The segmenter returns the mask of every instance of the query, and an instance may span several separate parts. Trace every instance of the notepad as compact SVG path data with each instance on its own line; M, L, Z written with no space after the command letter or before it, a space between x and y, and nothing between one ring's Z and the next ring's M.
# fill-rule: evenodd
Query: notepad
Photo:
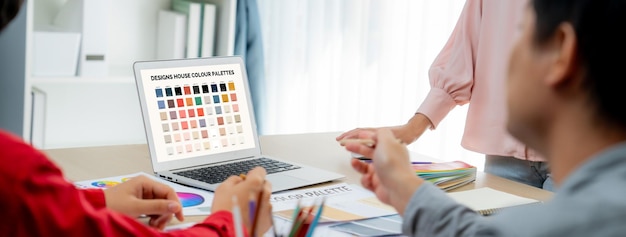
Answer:
M402 217L398 214L392 215L379 217L336 224L329 226L329 228L334 230L351 234L355 236L365 237L386 236L396 236L402 234Z
M540 201L515 195L508 193L485 187L471 190L447 193L451 198L460 203L465 205L483 215L490 215L496 213L504 208L529 204L537 204L541 203Z

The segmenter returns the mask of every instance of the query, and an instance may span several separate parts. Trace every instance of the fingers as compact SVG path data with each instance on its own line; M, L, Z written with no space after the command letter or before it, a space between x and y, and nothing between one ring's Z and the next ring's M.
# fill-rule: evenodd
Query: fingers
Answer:
M377 142L378 145L383 144L387 145L388 146L402 145L402 144L395 136L391 130L387 129L382 129L376 134L375 134Z
M149 221L149 225L160 230L163 230L166 225L171 221L172 217L171 213L166 215L162 215L152 216L151 217Z
M361 133L366 132L373 132L377 129L373 128L358 128L351 130L342 134L335 138L338 141L345 139L356 138L361 138L360 135Z
M237 184L243 181L243 179L241 177L237 176L231 176L222 182L222 185L228 186L232 186Z
M362 174L365 174L367 171L368 164L357 159L351 159L351 164L354 169L358 172Z
M267 174L265 169L261 167L255 167L255 168L248 172L246 179L247 181L249 177L258 177L264 179L266 175Z
M182 219L182 207L179 202L169 200L161 199L145 199L143 200L139 200L135 203L134 208L136 213L140 213L150 215L168 215L175 214L180 221ZM178 213L181 215L179 219Z
M354 169L361 174L362 174L361 181L362 186L366 188L367 189L373 190L374 185L373 187L372 179L374 175L374 171L370 164L361 161L357 159L352 159L351 163Z
M361 130L358 128L355 129L351 130L342 134L337 137L336 138L337 142L338 141L342 140L346 138L352 138L357 136L355 135L359 133L357 132Z
M377 135L377 146L372 157L376 159L376 165L387 165L389 162L403 160L405 159L408 160L408 153L405 146L397 139L396 139L391 131L387 129L381 129Z
M153 180L144 176L137 176L128 182L140 182L143 192L142 198L147 199L165 199L174 201L179 202L179 200L174 189L162 183Z
M142 187L144 190L144 194L143 199L158 199L164 202L154 202L154 204L146 203L143 208L151 208L150 205L155 205L152 207L160 209L154 210L159 212L150 211L152 209L143 209L141 213L148 214L165 214L169 215L173 213L178 220L182 221L184 218L182 211L182 207L179 199L174 189L162 183L157 182L144 176L140 176L138 180L142 183Z
M364 174L361 178L361 183L363 187L371 191L374 191L375 189L372 182L372 175L370 174Z
M359 154L365 157L373 157L374 152L374 148L370 146L364 144L354 143L346 143L345 148L347 150L351 152Z
M265 169L261 167L257 167L249 171L245 176L245 181L242 177L236 176L231 176L217 187L213 201L212 212L216 212L222 210L232 210L232 196L238 196L238 202L242 211L242 216L247 217L248 211L248 202L252 196L255 200L263 189L265 189L267 194L271 194L271 187L269 183L265 181L266 173ZM244 222L247 222L246 218L244 218ZM247 226L250 223L246 223Z
M271 189L272 191L271 183L269 182L264 182L264 191L263 191L266 196L267 196L267 200L269 201L270 196L272 192Z
M345 142L345 147L348 151L359 154L366 157L373 157L374 150L377 138L376 134L378 134L373 130L361 130L353 136L359 140L349 141ZM358 142L360 141L370 141L368 142Z
M261 167L257 167L248 172L246 176L246 178L243 182L243 184L250 188L254 191L256 192L261 191L261 190L264 186L266 174L266 170Z

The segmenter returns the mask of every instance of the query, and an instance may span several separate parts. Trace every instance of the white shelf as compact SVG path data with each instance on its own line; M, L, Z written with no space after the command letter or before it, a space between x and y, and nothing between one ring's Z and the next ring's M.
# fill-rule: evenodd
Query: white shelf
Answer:
M31 76L30 79L33 86L44 84L54 84L58 83L62 84L73 83L79 84L84 83L108 84L109 83L118 84L122 83L123 84L129 83L133 84L135 83L132 68L132 64L128 66L114 66L109 69L109 75L97 77L98 76L81 77L83 76Z
M103 78L92 78L70 77L35 77L31 79L33 87L36 87L37 85L48 84L107 84L131 84L135 83L134 78L132 77Z
M32 74L33 52L32 34L37 30L43 29L52 22L53 18L67 0L37 0L24 2L30 7L27 16L27 47L25 71L28 72L25 79L25 120L30 130L31 103L30 96L33 87L46 93L45 106L45 120L43 125L44 149L56 148L124 144L145 143L145 135L133 72L133 63L137 61L156 60L157 15L160 10L170 8L171 0L109 0L110 6L107 22L107 50L106 54L109 67L108 74L101 76L36 76ZM220 17L228 37L220 38L223 42L217 47L218 55L232 55L234 40L234 25L236 10L236 0L205 0L217 5L220 10L230 12Z

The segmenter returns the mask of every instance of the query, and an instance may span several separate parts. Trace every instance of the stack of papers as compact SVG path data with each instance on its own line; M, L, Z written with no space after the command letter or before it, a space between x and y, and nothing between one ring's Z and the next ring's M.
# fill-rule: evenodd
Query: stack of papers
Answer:
M417 176L436 185L440 188L445 191L451 190L472 182L476 180L476 167L460 161L454 161L450 162L433 163L429 162L412 162L412 166Z

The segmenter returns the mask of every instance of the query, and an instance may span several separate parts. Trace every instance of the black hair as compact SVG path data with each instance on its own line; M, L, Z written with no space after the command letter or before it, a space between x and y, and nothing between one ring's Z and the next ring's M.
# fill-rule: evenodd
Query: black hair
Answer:
M0 31L4 29L8 24L18 13L21 5L23 1L21 0L0 0Z
M563 23L567 22L572 25L576 33L578 54L576 59L584 72L583 87L587 89L592 103L595 108L601 122L608 122L626 130L625 85L626 73L626 38L624 30L626 30L626 0L533 0L533 5L536 15L535 43L542 43L554 36L555 30Z

